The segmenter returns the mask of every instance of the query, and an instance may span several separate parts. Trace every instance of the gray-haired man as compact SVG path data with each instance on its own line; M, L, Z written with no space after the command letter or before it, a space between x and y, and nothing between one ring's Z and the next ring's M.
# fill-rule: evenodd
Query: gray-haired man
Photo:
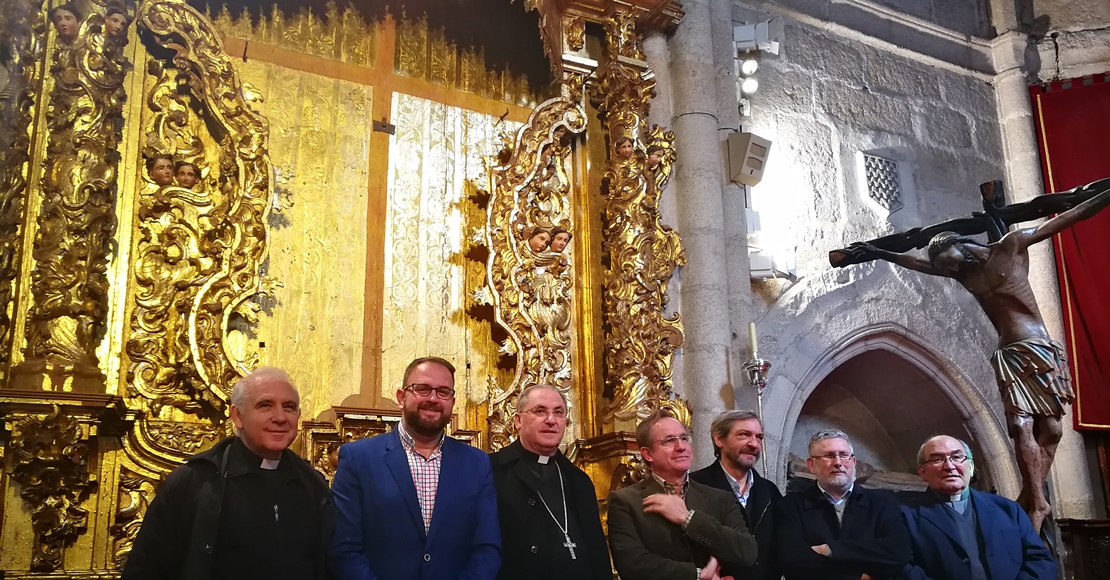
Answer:
M300 419L299 395L288 375L280 369L265 366L240 379L232 389L230 415L239 435L222 440L210 449L192 457L169 474L150 505L125 566L122 580L235 578L326 579L326 555L335 517L330 493L322 475L287 448L296 437Z
M910 559L910 538L896 499L888 493L855 487L856 458L849 437L839 430L828 429L817 432L810 439L807 466L816 477L817 485L811 489L789 493L779 502L775 512L776 553L779 565L787 580L807 580L818 578L829 580L882 580L896 577Z
M770 579L778 580L781 575L774 560L772 546L774 538L773 515L774 506L782 499L782 495L774 483L760 476L755 467L762 454L764 437L762 424L757 413L749 410L730 410L719 414L711 423L711 434L717 460L712 464L689 475L693 481L733 493L741 507L748 529L752 531L759 545L759 557L753 566L739 570L737 576L755 580Z
M600 521L598 504L593 485L589 477L558 450L568 421L566 398L560 391L549 385L534 385L526 388L518 397L514 425L519 435L517 441L490 456L502 535L502 565L498 575L501 580L530 579L537 580L573 578L584 580L610 580L612 576L607 545Z

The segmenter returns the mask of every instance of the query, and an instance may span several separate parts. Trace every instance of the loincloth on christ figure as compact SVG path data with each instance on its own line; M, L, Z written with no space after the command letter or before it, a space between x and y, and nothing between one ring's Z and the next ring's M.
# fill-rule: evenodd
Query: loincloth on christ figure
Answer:
M1074 393L1071 387L1067 365L1062 346L1054 340L1029 339L1009 344L996 351L991 360L994 369L1004 405L1009 412L1019 415L1050 416L1059 417L1064 414L1063 404L1074 402Z

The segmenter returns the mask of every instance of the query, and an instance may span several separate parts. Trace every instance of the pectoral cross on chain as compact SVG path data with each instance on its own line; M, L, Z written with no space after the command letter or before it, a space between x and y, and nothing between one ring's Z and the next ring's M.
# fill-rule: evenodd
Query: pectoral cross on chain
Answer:
M572 542L569 536L569 534L565 534L565 541L562 545L567 548L570 553L572 560L577 558L576 557L574 549L576 547L576 543Z

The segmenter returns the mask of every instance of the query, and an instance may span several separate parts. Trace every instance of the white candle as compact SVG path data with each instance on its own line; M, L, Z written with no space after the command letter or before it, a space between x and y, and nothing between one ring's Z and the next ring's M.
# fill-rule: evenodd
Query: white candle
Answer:
M755 322L749 322L749 331L750 345L753 358L757 358L758 346Z

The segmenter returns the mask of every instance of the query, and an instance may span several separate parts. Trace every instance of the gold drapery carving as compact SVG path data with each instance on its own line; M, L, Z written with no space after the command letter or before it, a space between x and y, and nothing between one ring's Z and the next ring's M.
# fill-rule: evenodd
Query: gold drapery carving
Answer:
M133 394L151 400L152 411L169 404L190 411L198 411L197 402L204 402L212 412L223 412L233 382L247 370L226 339L237 323L250 325L258 309L251 301L266 289L259 271L267 253L270 176L268 149L269 123L256 112L216 32L203 15L182 2L156 0L142 4L137 20L140 26L151 33L155 43L173 51L172 62L183 88L202 111L220 155L205 184L216 184L212 190L194 192L180 188L164 187L139 205L143 232L135 253L152 271L136 272L137 305L128 344L128 355L142 355L131 363L131 375L147 378ZM185 103L167 88L153 91L151 106L157 113L146 131L149 146L166 153L180 150L196 156L196 136L186 117ZM175 323L172 327L152 328L140 318L154 312ZM174 353L158 361L143 342ZM197 287L182 293L181 285Z
M87 530L88 510L81 505L96 488L97 483L90 475L90 462L93 457L87 444L88 433L76 418L62 413L60 408L55 406L52 413L45 415L27 415L10 421L7 427L12 432L6 448L12 455L12 479L20 485L19 496L32 507L31 517L34 539L31 570L38 573L52 572L60 567L63 549Z
M388 194L385 227L385 267L383 322L382 399L392 401L406 365L418 353L445 357L456 365L457 414L473 413L487 398L487 376L499 376L497 345L488 344L489 323L467 315L469 293L486 283L484 269L472 266L465 256L467 233L482 223L468 223L468 195L483 176L485 156L495 150L499 131L514 131L520 124L395 92L392 108L397 127L390 144Z
M103 30L103 18L96 14L85 20L75 40L58 46L49 72L55 80L46 117L48 136L42 183L42 202L32 254L35 262L31 275L31 286L34 299L28 317L24 362L12 371L18 383L31 388L96 390L104 382L95 351L104 332L107 312L107 263L116 223L114 210L119 141L124 100L123 79L130 65L121 52L125 38L109 37ZM64 374L63 384L54 384Z
M256 22L245 8L240 15L232 15L225 4L214 16L208 7L205 13L221 34L258 42L367 68L374 68L377 29L374 23L368 23L358 10L349 5L340 10L334 1L329 1L322 16L318 16L309 8L303 8L294 15L287 15L274 4L271 11Z
M648 132L644 126L650 100L654 95L654 79L643 60L641 41L630 13L618 11L605 21L606 59L598 69L598 80L589 86L589 95L607 127L609 146L609 163L602 183L606 197L603 250L610 259L604 275L603 303L606 320L605 352L608 387L613 394L606 419L630 420L644 417L660 406L670 408L687 424L690 412L683 400L674 398L672 381L674 350L682 344L683 334L679 314L665 315L667 285L676 267L686 263L679 236L669 227L661 224L658 203L674 160L673 134L655 126ZM664 147L662 164L652 168L637 154L621 154L616 146L625 137L631 140L642 157L651 144Z
M488 262L488 277L496 320L509 333L502 351L516 356L515 375L505 387L491 385L488 421L491 449L496 450L510 444L513 434L512 418L520 391L533 384L550 384L569 396L571 384L571 296L574 285L574 277L569 254L549 251L535 252L529 248L529 233L538 226L547 229L557 226L572 231L570 204L570 181L565 173L571 133L581 133L586 127L586 116L577 103L561 97L544 103L534 111L526 125L520 129L504 163L491 169L491 194L485 230L486 244L490 251Z

